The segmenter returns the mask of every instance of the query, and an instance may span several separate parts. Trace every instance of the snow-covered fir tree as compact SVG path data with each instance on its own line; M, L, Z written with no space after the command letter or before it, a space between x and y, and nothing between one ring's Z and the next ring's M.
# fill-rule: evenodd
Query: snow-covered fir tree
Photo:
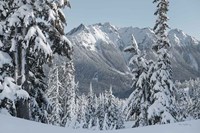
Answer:
M107 104L103 107L105 107L105 115L103 129L106 130L111 130L124 128L124 120L121 109L118 106L115 99L114 95L112 93L112 86L111 86L109 91L106 91L105 94L105 104Z
M81 128L83 128L85 121L85 112L87 103L86 96L84 95L80 95L82 96L76 96L79 97L75 100L77 101L76 104L77 102L76 106L75 119L76 117L74 125L71 126L76 129Z
M70 126L71 123L75 116L75 110L76 106L75 101L76 94L75 93L76 87L77 85L75 83L74 68L73 63L71 60L63 65L59 65L55 64L50 67L50 70L48 76L48 86L47 93L48 97L52 103L59 103L60 109L58 110L62 111L58 114L60 114L60 118L59 122L60 126ZM56 105L52 105L52 109L57 108L59 108L54 106ZM52 115L56 114L54 113L56 112L52 112ZM52 118L51 114L50 113L50 118Z
M195 79L196 80L191 79L187 81L185 81L181 83L180 82L176 83L177 88L178 92L178 96L177 101L179 106L180 112L180 114L178 114L179 118L179 120L184 121L182 120L199 119L200 117L200 84L200 80L199 78Z
M176 97L177 103L179 110L178 114L177 115L178 120L181 121L185 121L183 120L188 119L188 113L187 111L189 106L188 106L190 103L190 99L188 94L189 94L188 92L189 88L181 88L179 85L181 84L176 82L175 84L177 89L177 92Z
M63 97L61 95L63 89L64 89L60 81L59 80L59 75L58 71L59 71L57 66L55 66L55 67L51 69L49 73L51 73L47 76L49 77L48 86L47 97L48 95L51 105L51 114L49 114L48 119L48 123L54 125L61 126L62 124L62 116L64 115L63 113L63 109L61 105L62 100L63 102Z
M141 54L141 52L138 48L138 45L133 35L132 37L132 45L127 47L124 51L129 52L133 54L133 56L130 60L130 65L132 65L135 67L132 69L133 79L132 77L133 82L132 87L134 89L130 96L129 97L125 106L126 113L127 111L126 118L127 120L131 120L131 119L135 121L133 127L144 126L148 125L148 120L147 116L148 114L147 112L149 105L150 92L149 77L148 71L151 61L147 61L144 57L146 55Z
M157 4L157 9L155 13L156 16L158 17L155 24L154 29L157 39L157 41L153 48L157 55L157 60L151 67L149 71L150 75L150 81L151 87L150 94L151 92L150 101L150 105L148 109L148 120L150 125L159 124L163 124L167 123L176 122L176 114L177 110L175 104L175 94L176 92L174 84L172 80L172 73L171 64L168 52L170 45L168 40L166 31L168 27L167 23L168 19L167 14L169 4L169 0L154 0L153 3Z
M30 100L24 100L20 100L16 103L17 115L19 117L36 120L37 119L42 122L47 122L45 117L47 112L48 101L45 96L44 91L45 93L46 86L43 80L44 75L42 65L50 60L53 53L57 53L71 58L71 45L69 41L64 34L64 28L66 21L62 8L69 6L69 2L61 0L31 0L27 1L21 0L12 1L2 0L0 3L0 12L1 20L0 27L3 34L1 36L1 48L4 52L10 56L13 63L13 70L14 75L10 75L15 81L17 85L22 87L22 89L27 91L30 96ZM30 108L29 106L29 102L30 101Z
M195 80L190 80L189 83L189 89L188 87L189 91L188 89L189 97L190 97L188 103L189 103L188 107L187 114L194 119L200 119L200 79L198 78Z
M98 118L98 122L97 126L99 130L103 130L104 128L104 121L105 113L105 109L104 105L105 107L104 98L105 98L103 93L99 95L98 102L97 114L96 114Z
M76 95L77 84L75 82L75 71L73 62L72 60L68 62L63 66L60 66L59 77L62 84L64 88L62 92L60 94L62 98L63 96L63 102L62 100L61 104L63 108L63 113L64 115L62 121L62 125L65 126L69 126L71 122L74 118L76 114L75 113L76 105L75 100L76 102Z
M97 109L96 106L97 103L96 102L95 96L93 92L92 85L92 83L90 83L90 89L89 93L87 97L87 105L85 111L85 122L83 126L83 128L86 128L91 129L95 127L96 127L97 122L96 109Z

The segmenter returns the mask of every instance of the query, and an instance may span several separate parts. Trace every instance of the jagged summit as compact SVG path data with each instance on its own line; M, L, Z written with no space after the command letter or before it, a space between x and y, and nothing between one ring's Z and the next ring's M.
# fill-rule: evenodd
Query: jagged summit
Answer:
M112 28L116 27L109 22L105 22L103 23L98 23L90 25L90 26L94 26L105 27L109 28L110 27L114 27Z
M179 29L173 29L171 30L170 30L168 34L169 40L171 40L172 45L173 43L181 46L185 46L189 45L193 44L191 45L196 45L200 44L200 41L199 41L195 38L185 33L183 33L185 32Z
M79 34L77 33L81 32L85 30L86 32L88 28L86 28L88 27L83 24L80 24L78 27L74 28L69 32L68 31L67 35Z

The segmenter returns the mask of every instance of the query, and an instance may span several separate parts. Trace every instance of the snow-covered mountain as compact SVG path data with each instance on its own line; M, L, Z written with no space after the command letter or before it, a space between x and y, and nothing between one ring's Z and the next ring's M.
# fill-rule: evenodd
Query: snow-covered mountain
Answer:
M76 77L79 82L79 87L82 92L88 91L90 82L94 83L93 84L93 88L97 93L109 88L112 84L114 93L122 97L130 93L131 80L131 76L130 71L128 67L128 63L131 55L129 53L125 53L123 49L131 44L131 40L132 34L138 43L140 50L147 53L148 58L155 59L154 54L151 47L155 42L155 35L153 31L149 28L118 27L114 26L109 23L97 24L86 26L82 24L76 28L70 31L67 35L69 39L70 39L74 46L75 56L74 58L76 70ZM174 80L184 80L200 76L199 65L200 67L200 41L186 34L182 31L177 29L171 29L168 34L170 42L172 46L171 52L173 71L174 69Z

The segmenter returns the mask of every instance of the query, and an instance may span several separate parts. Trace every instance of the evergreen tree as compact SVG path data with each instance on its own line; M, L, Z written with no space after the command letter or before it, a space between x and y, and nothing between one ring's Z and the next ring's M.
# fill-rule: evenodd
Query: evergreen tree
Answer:
M187 114L190 114L188 115L195 119L200 119L200 81L198 77L196 80L195 80L190 84L193 84L189 86L191 86L189 89L189 93L190 97L189 102L188 100L189 106L187 112Z
M62 100L63 102L63 98L60 94L62 93L63 87L60 81L59 80L58 68L56 65L54 68L50 70L50 73L48 77L49 77L48 86L47 96L48 96L51 102L51 108L52 106L51 113L48 118L48 122L51 124L59 126L61 126L62 123L63 109L61 105Z
M107 113L105 113L104 117L103 126L103 130L108 130L109 129L108 124L107 126L108 120Z
M23 118L36 120L38 117L42 123L47 121L44 117L47 112L48 101L45 96L44 91L45 93L46 86L43 80L44 76L42 65L51 60L52 53L57 53L71 58L71 45L67 38L64 35L64 25L66 24L66 20L64 14L61 9L69 5L69 1L57 0L34 0L26 1L22 0L12 1L2 0L0 3L0 14L1 20L0 27L3 34L2 34L0 38L2 44L1 49L8 54L11 58L13 63L14 69L14 75L10 74L15 81L17 85L22 86L22 89L27 91L30 96L31 102L29 107L29 100L21 100L17 101L16 105L17 111L17 116Z
M155 35L156 33L157 40L156 44L153 46L153 50L156 52L158 59L151 67L149 71L150 75L150 81L151 87L150 94L151 92L150 101L150 106L148 109L148 120L150 125L159 124L169 123L177 121L176 120L176 112L177 110L175 106L175 87L172 80L172 74L171 63L169 57L168 50L170 46L169 42L167 38L167 34L166 31L169 27L167 24L168 19L167 14L169 4L169 0L154 0L153 3L156 3L158 8L155 13L158 17L158 18L154 27Z
M111 86L109 91L105 93L105 97L107 100L106 104L108 105L104 106L107 108L106 113L105 111L104 129L108 130L119 129L124 128L124 121L121 111L120 113L120 109L117 106L114 95L112 93L112 88Z
M48 98L52 100L50 101L53 103L57 103L58 101L60 108L60 120L59 122L60 126L71 126L72 122L72 120L76 119L75 116L75 106L76 108L75 99L75 91L76 87L74 73L74 67L72 61L69 61L69 62L63 65L59 65L59 67L57 64L53 65L50 68L49 74L48 77L48 88L47 90ZM52 105L53 110L55 106L56 105ZM53 114L54 116L55 112L53 112Z
M63 98L62 105L63 111L64 117L63 115L62 124L63 126L70 125L70 124L72 120L74 116L75 118L75 112L76 102L75 104L76 98L76 90L77 86L75 82L75 72L74 65L72 61L68 61L64 66L60 66L59 77L60 81L62 84L64 88L60 94Z
M95 130L100 130L101 129L100 124L99 122L101 121L97 118L97 122Z
M125 50L126 52L130 52L134 55L133 56L130 61L130 64L134 66L133 71L132 69L133 78L133 82L132 87L134 90L130 96L129 97L127 101L125 109L127 112L126 118L127 120L133 118L135 121L135 125L134 123L133 127L144 126L148 125L147 110L149 106L150 90L149 83L148 70L149 65L151 62L146 60L138 48L138 45L133 35L132 37L132 46L128 46Z
M92 89L92 83L90 83L90 89L89 93L87 97L87 106L85 112L85 125L84 123L83 128L87 128L90 129L96 126L97 119L96 114L96 105L95 96Z
M200 117L199 104L200 106L200 82L199 78L198 78L194 80L190 79L189 81L182 82L184 83L180 83L177 85L178 91L178 104L181 112L180 113L178 116L179 116L179 120L183 121L183 120L187 119L188 120L195 119L199 119Z
M105 95L101 94L99 96L98 104L99 102L97 110L98 123L99 125L98 124L99 129L98 127L99 130L103 130L104 123L105 111L104 107L105 109L104 104L105 106L104 100L104 96Z
M184 89L177 86L177 105L179 109L179 111L177 115L177 119L180 121L183 121L188 118L188 114L189 115L187 111L189 106L188 105L190 104L190 100L189 99L188 94L185 89L184 87Z
M80 96L79 95L77 99L76 110L76 114L75 112L76 117L76 121L74 125L73 124L73 128L77 129L78 128L83 128L85 121L85 113L87 101L86 100L86 96L84 95Z

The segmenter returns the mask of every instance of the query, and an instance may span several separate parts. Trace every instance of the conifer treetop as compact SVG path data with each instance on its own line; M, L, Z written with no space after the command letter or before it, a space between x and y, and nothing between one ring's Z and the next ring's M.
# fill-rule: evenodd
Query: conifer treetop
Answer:
M158 54L161 49L163 50L162 48L166 49L170 47L169 40L168 42L167 35L167 29L169 29L169 25L167 23L169 19L167 15L168 10L169 12L168 6L169 8L169 1L167 0L154 0L153 3L157 3L157 9L154 14L154 15L158 16L157 17L156 23L153 29L156 35L158 40L157 39L157 44L153 46L153 50L155 50Z

